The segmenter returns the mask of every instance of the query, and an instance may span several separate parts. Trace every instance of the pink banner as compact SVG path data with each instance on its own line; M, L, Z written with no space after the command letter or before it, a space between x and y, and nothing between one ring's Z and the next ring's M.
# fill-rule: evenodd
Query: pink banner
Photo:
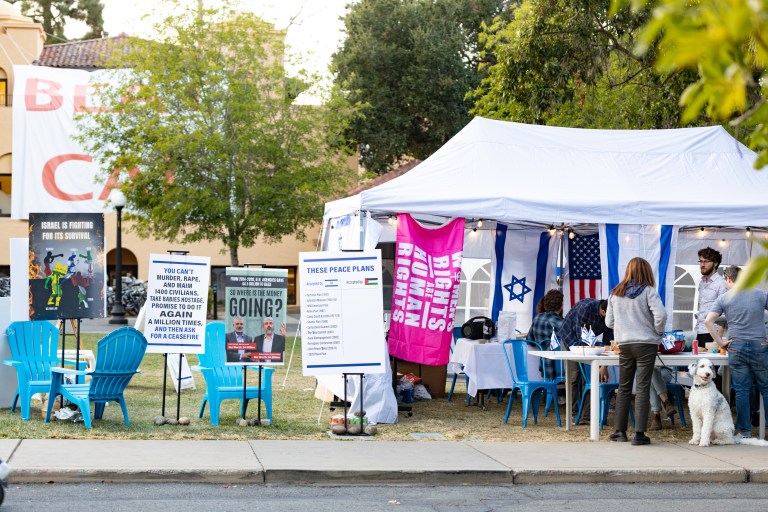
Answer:
M393 295L388 343L390 355L406 361L429 365L448 364L459 288L465 219L456 219L438 228L423 227L407 214L398 214L398 222Z

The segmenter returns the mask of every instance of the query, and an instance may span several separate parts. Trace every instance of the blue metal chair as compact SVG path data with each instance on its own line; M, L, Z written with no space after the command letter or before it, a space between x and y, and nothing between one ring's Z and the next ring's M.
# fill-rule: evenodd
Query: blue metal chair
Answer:
M666 384L668 394L674 397L681 423L683 427L687 427L684 411L685 408L683 402L685 392L682 386L677 381L677 370L674 373L674 381ZM674 416L670 416L671 423L674 424Z
M602 429L606 423L610 408L611 396L618 391L619 383L619 368L614 366L608 366L608 381L599 383L599 415L600 429ZM579 403L579 408L575 420L575 424L579 424L582 415L586 400L587 393L591 390L591 365L584 363L579 363L579 368L585 383ZM629 413L632 426L634 427L634 414L630 403Z
M11 412L15 411L17 403L21 401L21 419L26 421L30 419L31 397L37 393L48 393L51 383L51 368L56 367L60 361L57 355L58 339L59 330L48 321L17 321L10 324L6 331L8 337L12 359L5 359L3 363L16 369L18 386L12 403Z
M88 371L83 371L64 368L51 368L52 376L45 422L49 422L55 397L60 395L78 406L83 418L86 428L91 428L90 404L94 403L94 419L101 419L107 402L116 402L120 404L126 426L130 425L127 408L123 394L129 382L136 373L146 351L147 341L141 332L132 327L122 327L105 336L98 342L95 369ZM63 378L65 374L91 376L90 382L86 384L65 384Z
M539 396L541 392L547 393L556 396L557 390L557 382L543 379L538 380L532 379L529 371L528 350L542 350L538 343L528 340L508 340L503 342L503 351L513 383L504 423L507 423L515 397L515 390L519 389L521 394L523 419L523 427L526 429L529 410L533 409L534 425L537 421L539 402ZM558 426L561 426L559 407L555 407ZM538 374L538 365L535 370Z
M207 388L202 400L199 416L202 419L205 409L206 403L210 401L210 408L211 426L219 425L221 401L229 399L237 399L241 401L240 416L244 417L249 400L257 398L259 394L259 386L246 386L244 399L242 365L226 365L225 344L226 329L224 322L210 322L206 326L205 352L198 355L199 365L192 366L191 370L202 372ZM264 403L266 418L272 421L272 376L274 371L274 367L261 367L261 399ZM256 366L250 368L257 371L260 367Z

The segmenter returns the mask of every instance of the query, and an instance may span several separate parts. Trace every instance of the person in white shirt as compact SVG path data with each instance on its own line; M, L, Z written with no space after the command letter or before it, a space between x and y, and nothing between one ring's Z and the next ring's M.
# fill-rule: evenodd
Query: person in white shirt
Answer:
M706 326L705 321L709 312L711 311L719 297L727 293L728 289L724 279L717 271L722 259L720 251L707 247L698 251L699 265L702 277L698 287L698 307L696 316L697 320L695 330L695 335L700 347L704 347L706 344L714 341Z

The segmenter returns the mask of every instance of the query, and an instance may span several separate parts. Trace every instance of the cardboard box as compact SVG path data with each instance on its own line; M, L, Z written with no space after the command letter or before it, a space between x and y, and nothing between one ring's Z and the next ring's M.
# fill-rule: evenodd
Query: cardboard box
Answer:
M404 374L411 373L421 378L423 383L433 398L442 398L446 396L447 365L435 366L426 365L400 360L392 363L393 375L396 373Z

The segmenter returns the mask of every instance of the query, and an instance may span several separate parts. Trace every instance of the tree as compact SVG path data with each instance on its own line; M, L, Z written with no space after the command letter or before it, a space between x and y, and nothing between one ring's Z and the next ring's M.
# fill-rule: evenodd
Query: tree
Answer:
M656 67L662 71L686 69L695 70L698 74L681 95L680 102L685 107L683 119L691 119L704 112L715 120L728 122L737 129L746 132L750 147L758 152L755 168L762 169L768 162L768 74L768 5L765 1L741 0L701 0L694 2L683 0L613 0L612 12L618 12L631 3L633 9L653 8L653 16L649 20L635 50L638 54L657 53ZM754 286L768 277L768 256L752 258L739 277L737 288Z
M632 13L626 8L611 18L608 14L610 0L527 0L514 10L512 22L499 19L488 25L481 36L484 52L493 54L495 62L489 65L487 75L471 96L476 100L472 114L530 123L597 128L666 128L679 126L681 113L676 101L685 83L685 72L657 73L653 67L653 54L637 56L632 51L641 26L648 17L648 11Z
M324 201L346 187L350 172L340 135L352 110L344 100L332 95L325 107L301 106L293 102L299 84L310 84L309 78L297 80L286 77L283 65L284 34L251 14L237 14L223 8L199 12L178 10L158 24L159 42L131 39L125 51L115 51L107 66L122 69L114 72L118 86L103 86L99 92L110 111L79 113L80 141L102 163L105 174L119 168L121 178L134 175L122 185L128 200L127 209L139 235L186 242L221 240L228 249L233 267L239 265L238 248L253 246L259 238L272 243L289 234L304 239L304 228L321 217Z
M478 65L479 57L477 40L481 23L503 13L507 2L499 0L363 0L350 6L345 18L346 40L331 61L336 83L346 91L349 102L364 104L363 115L350 126L349 134L359 145L361 163L369 172L382 173L406 157L425 159L468 123L470 102L464 96L479 83Z
M67 38L64 35L65 26L67 19L78 20L86 23L90 30L83 38L84 40L102 37L103 29L103 5L101 0L8 0L11 4L20 3L22 13L43 25L43 29L49 38L49 42L66 42Z

